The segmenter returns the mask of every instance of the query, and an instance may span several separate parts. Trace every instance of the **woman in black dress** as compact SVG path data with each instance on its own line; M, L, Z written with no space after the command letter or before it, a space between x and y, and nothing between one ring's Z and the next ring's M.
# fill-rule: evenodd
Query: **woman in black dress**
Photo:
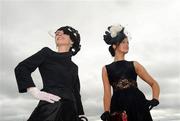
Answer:
M78 74L78 66L72 62L71 57L77 54L80 49L80 36L77 30L69 26L65 26L58 29L55 33L55 41L57 46L58 52L56 52L47 47L42 48L42 49L33 55L23 61L19 63L15 69L15 74L19 91L21 93L28 92L34 97L39 100L39 103L27 121L80 121L80 115L84 115L83 107L82 105L80 93L80 84ZM31 74L37 68L39 68L40 73L42 77L43 85L43 89L39 90L35 85L32 79Z
M129 49L129 44L128 37L124 30L124 29L125 28L120 25L115 25L108 27L108 31L105 32L104 38L105 42L109 45L109 50L111 54L114 58L114 62L104 66L102 70L102 76L104 88L104 113L100 116L103 121L138 121L152 121L152 118L150 112L151 109L159 104L159 97L160 89L158 83L152 78L141 64L136 61L129 61L125 60L125 54L127 54ZM148 84L151 86L152 90L152 100L147 100L142 92L138 89L137 82L136 83L137 76L138 76ZM113 94L111 97L111 85L113 89Z

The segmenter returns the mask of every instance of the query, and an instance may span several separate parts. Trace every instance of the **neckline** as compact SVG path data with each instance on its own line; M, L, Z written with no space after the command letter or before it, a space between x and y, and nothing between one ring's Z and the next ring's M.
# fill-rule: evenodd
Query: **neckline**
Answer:
M70 53L70 51L65 52L61 52L55 51L48 47L49 49L55 53L62 54L66 53Z
M116 60L118 61L113 61L116 62L127 61L125 60Z
M113 63L122 62L127 62L127 60L116 60L118 61L113 61Z
M55 51L48 47L49 50L55 54L56 54L60 56L67 57L71 57L72 56L72 52L68 51L69 52L59 52Z

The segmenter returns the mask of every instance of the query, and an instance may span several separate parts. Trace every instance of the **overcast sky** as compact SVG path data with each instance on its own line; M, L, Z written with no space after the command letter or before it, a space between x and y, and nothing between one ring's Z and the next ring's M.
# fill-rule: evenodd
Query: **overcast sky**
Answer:
M101 77L101 70L104 65L111 63L113 59L108 51L108 47L103 40L103 35L108 26L114 24L123 24L131 34L132 39L130 41L130 51L126 56L126 60L135 60L142 64L148 71L158 82L161 88L160 101L160 105L151 111L154 121L180 121L180 82L180 48L179 50L180 42L180 0L108 0L104 1L92 0L84 0L78 1L66 0L62 1L54 0L26 0L26 2L22 0L0 0L0 44L0 97L0 121L25 121L34 109L38 102L27 93L21 94L18 93L17 86L14 74L14 69L17 64L24 59L30 56L42 48L46 46L56 51L54 40L48 33L54 31L61 26L68 25L72 26L80 31L82 49L72 60L79 65L79 74L81 82L81 92L85 113L90 121L100 121L100 116L103 112L103 104L102 100L103 92L103 87ZM149 100L151 98L151 89L145 82L138 78L139 87ZM32 75L33 78L38 88L42 88L42 80L37 69Z

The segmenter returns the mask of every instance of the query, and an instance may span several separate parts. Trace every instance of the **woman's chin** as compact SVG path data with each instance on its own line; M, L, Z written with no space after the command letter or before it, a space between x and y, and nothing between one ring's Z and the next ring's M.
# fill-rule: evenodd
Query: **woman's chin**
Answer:
M62 42L57 44L60 46L69 46L69 43L65 42L64 43Z
M128 52L129 51L124 51L124 54L127 54Z

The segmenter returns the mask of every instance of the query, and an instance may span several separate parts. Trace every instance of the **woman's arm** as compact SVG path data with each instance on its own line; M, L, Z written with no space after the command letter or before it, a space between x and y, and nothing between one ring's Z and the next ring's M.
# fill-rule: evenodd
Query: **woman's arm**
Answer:
M32 78L31 75L32 72L35 71L36 68L41 66L45 60L46 57L48 52L48 48L46 47L42 49L28 58L24 60L17 65L15 69L15 74L19 91L20 93L27 92L27 91L34 97L39 100L43 100L48 102L53 103L60 100L60 97L43 91L41 91L37 88L36 88Z
M107 111L110 111L110 107L111 97L111 88L108 78L106 67L104 66L102 69L102 77L104 89L104 98L103 96L104 109L105 113Z
M141 64L135 61L134 64L135 70L138 76L147 83L151 86L153 95L152 94L152 98L154 98L158 100L159 100L160 89L159 85L156 80L154 80L151 76Z
M31 76L31 73L38 67L42 64L45 59L45 57L47 54L47 48L44 48L42 49L36 53L19 63L15 68L15 75L17 82L18 88L20 93L27 92L27 88L31 87L35 87L35 85Z
M76 82L76 83L74 87L74 93L76 101L77 111L78 115L84 115L84 111L81 99L80 90L80 82L78 74L77 73Z

